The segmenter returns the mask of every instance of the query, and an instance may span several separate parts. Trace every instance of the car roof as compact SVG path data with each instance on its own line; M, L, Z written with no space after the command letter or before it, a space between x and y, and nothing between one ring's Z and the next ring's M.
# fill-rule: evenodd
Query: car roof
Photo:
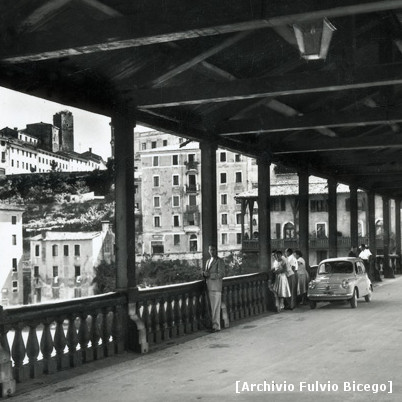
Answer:
M361 258L357 257L338 257L336 258L330 258L322 260L319 264L327 262L348 261L354 262L357 261L362 261Z

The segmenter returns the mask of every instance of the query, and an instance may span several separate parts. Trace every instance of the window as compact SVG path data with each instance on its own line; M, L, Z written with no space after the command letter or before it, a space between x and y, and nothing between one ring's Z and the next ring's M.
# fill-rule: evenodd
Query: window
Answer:
M152 254L163 254L164 252L164 248L163 244L159 242L158 243L154 242L156 243L151 243Z
M363 211L365 206L364 203L364 199L360 198L358 198L357 201L357 206L359 211ZM345 209L346 211L350 211L350 198L346 198L348 199L345 199Z
M220 152L220 162L226 162L226 152Z
M158 216L154 216L154 227L160 227L160 217Z
M375 224L376 236L382 236L383 234L383 221L382 219L378 219Z
M153 149L157 147L157 142L156 141L152 141L151 144L151 148Z
M227 233L222 233L221 236L221 243L222 245L226 245L228 241L227 239L228 239Z
M286 211L286 201L285 197L278 197L274 198L271 198L271 211Z
M174 234L174 244L175 246L180 245L180 235L178 234Z
M188 162L194 162L195 160L195 154L188 154Z
M241 224L241 213L237 213L236 216L236 224L239 225Z
M326 238L326 224L324 223L317 223L316 226L316 230L317 238Z
M196 206L197 204L197 202L196 195L189 195L189 205L192 206Z
M168 145L168 141L167 140L163 140L163 145L164 147Z
M237 183L241 183L242 181L242 172L236 172L235 175L235 182Z
M13 235L12 236L12 245L16 245L17 243L17 238L15 234Z
M80 256L80 245L75 245L74 248L74 255L76 256Z
M142 143L141 146L142 150L146 150L147 146L146 148L146 143Z
M64 256L69 256L69 247L68 245L64 245L63 250L64 248Z
M12 292L14 293L18 292L18 281L12 281Z
M313 212L328 212L328 200L326 199L322 199L324 200L310 200L310 211Z
M35 245L35 255L36 257L40 256L40 247L39 245Z
M172 199L172 206L175 207L179 207L180 205L180 197L178 196L173 196Z
M159 156L154 156L153 159L153 166L159 166Z
M198 243L197 236L194 234L193 233L190 237L189 244L190 248L190 252L196 252L198 248Z
M13 272L16 272L17 270L17 258L12 258L12 268Z
M11 219L13 225L16 225L17 221L17 217L16 216L12 216Z
M220 173L220 182L221 184L225 184L227 182L227 178L226 173Z
M295 238L295 228L293 224L289 222L284 225L284 239L291 239Z
M178 186L179 184L179 175L173 175L173 179L172 183L173 181L173 186Z
M236 244L240 244L242 243L241 238L242 240L241 235L241 233L237 233L236 236Z
M52 255L53 257L58 256L58 246L56 245L52 245Z
M75 267L74 265L75 271L75 278L79 277L80 275L81 277L81 267L76 265Z
M221 217L221 224L223 225L227 225L228 221L227 223L227 214L222 214Z
M161 207L160 206L160 198L159 196L155 196L153 199L154 203L154 207L157 208Z
M153 186L155 187L159 187L159 176L154 176L153 179Z
M34 266L34 277L38 277L39 275L39 266Z
M239 154L235 154L235 162L240 162L241 160L241 155Z
M57 277L59 276L58 267L59 266L53 266L53 278Z
M173 225L174 227L178 227L179 225L179 217L178 215L174 215L173 218Z
M226 205L227 203L227 194L221 194L221 205Z
M173 155L172 158L172 165L176 165L180 164L178 162L178 155Z

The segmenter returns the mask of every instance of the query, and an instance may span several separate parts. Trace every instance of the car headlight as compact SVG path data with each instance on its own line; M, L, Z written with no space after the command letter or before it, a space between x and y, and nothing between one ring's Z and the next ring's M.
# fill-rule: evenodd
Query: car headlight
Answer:
M316 282L315 281L311 281L309 284L309 288L312 289L314 289L316 286Z
M341 282L343 283L341 285L344 289L348 288L349 284L349 281L345 279Z

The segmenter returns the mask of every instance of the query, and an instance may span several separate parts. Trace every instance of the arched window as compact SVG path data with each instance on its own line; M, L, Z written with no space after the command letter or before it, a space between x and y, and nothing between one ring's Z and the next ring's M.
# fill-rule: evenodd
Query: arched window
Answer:
M198 243L197 236L194 234L193 233L190 237L190 251L192 252L196 252L198 248Z
M383 221L382 219L378 219L376 222L375 226L376 228L376 236L382 236L383 234Z
M284 239L290 239L295 238L295 228L293 223L289 222L284 225L283 233L284 231Z

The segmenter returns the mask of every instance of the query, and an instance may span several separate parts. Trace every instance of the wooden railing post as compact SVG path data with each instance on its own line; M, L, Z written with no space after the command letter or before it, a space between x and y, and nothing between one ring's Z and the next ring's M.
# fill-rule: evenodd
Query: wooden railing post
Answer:
M15 393L16 389L16 382L13 377L12 370L12 365L10 357L10 349L8 343L7 336L7 332L2 324L4 322L3 317L3 308L4 307L0 306L0 397L7 397L11 396Z

